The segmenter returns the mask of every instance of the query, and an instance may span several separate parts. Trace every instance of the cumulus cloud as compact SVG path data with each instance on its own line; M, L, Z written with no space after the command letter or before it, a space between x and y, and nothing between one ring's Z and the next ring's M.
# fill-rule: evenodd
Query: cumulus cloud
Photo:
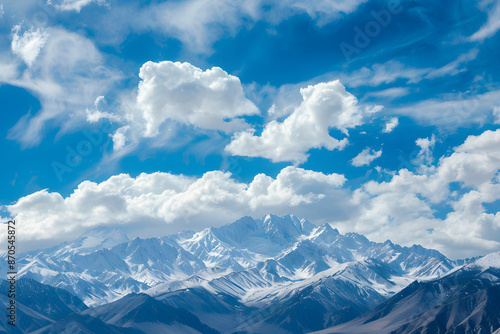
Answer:
M22 58L28 67L32 66L46 42L48 36L48 32L39 28L35 30L33 27L21 33L22 27L21 25L15 25L12 30L12 41L11 46L12 52Z
M376 151L368 147L367 147L359 153L356 157L351 160L351 164L356 167L358 167L368 165L373 161L378 158L382 155L382 150Z
M142 113L146 128L144 135L150 137L157 135L160 127L165 121L170 120L199 127L203 129L220 130L226 132L232 132L248 127L245 121L238 117L248 115L254 115L259 113L257 107L245 97L239 78L230 75L217 66L204 71L188 63L164 61L159 63L147 62L142 66L139 75L141 79L137 97L137 104Z
M417 156L412 162L417 165L424 164L424 165L428 165L432 163L434 159L433 157L432 150L434 147L436 142L436 138L434 134L429 138L419 138L416 140L416 144L419 148L420 146L420 150L417 155Z
M282 123L274 120L266 124L260 135L255 135L255 131L251 130L237 133L233 136L231 143L224 149L232 155L267 158L274 162L291 161L297 164L305 162L308 157L307 153L310 148L343 149L348 142L346 138L340 140L330 136L329 129L337 129L346 134L348 129L362 124L363 117L367 114L377 112L381 107L376 106L372 108L361 108L358 104L356 97L346 91L344 86L337 80L329 82L316 84L301 89L302 102Z
M124 126L119 128L111 135L113 142L113 150L115 151L119 151L125 147L127 140L126 132L130 129L130 126Z
M166 234L186 228L196 229L228 223L244 215L258 217L270 213L281 214L294 213L318 223L332 223L344 232L355 231L377 241L391 240L405 245L420 244L437 249L452 257L468 257L500 250L500 213L487 211L485 203L497 203L500 199L500 130L487 131L477 136L470 136L448 156L441 157L435 168L424 174L403 169L384 182L370 181L351 191L345 188L346 178L342 175L321 173L290 166L283 169L275 178L260 173L247 183L238 181L229 173L211 171L198 178L166 173L141 174L135 178L125 174L116 175L101 183L85 181L69 196L43 190L22 198L6 208L20 223L23 240L34 248L44 241L52 245L56 238L67 239L90 227L104 225L121 225L125 228L139 226L141 231L153 225L157 226L156 234ZM450 212L444 217L436 217L435 206L449 206ZM431 149L433 137L418 140L421 149ZM5 231L0 231L0 238L5 240Z
M399 124L399 120L397 117L393 117L386 123L385 128L381 131L384 133L389 133L393 131L398 125Z
M343 224L377 240L393 239L408 243L418 243L438 249L453 257L470 256L500 249L500 222L498 213L488 213L481 203L492 203L500 199L500 190L498 186L500 165L500 130L486 131L478 136L469 136L463 144L457 147L452 155L440 159L436 168L427 174L416 174L402 168L390 181L380 183L373 181L366 182L361 188L354 191L351 204L357 207L356 214ZM452 211L443 219L434 217L433 205L451 205ZM433 144L432 138L419 141L423 150L429 149ZM460 191L450 192L451 183L459 183Z
M142 148L149 149L165 149L174 150L187 144L197 137L208 136L210 141L217 138L218 142L213 144L210 150L222 150L225 144L221 133L229 134L250 128L243 117L256 115L261 112L246 96L239 78L229 74L217 66L203 71L189 63L163 61L158 63L148 62L142 65L139 74L140 80L137 91L125 91L120 95L121 105L111 113L98 103L92 110L87 109L87 121L91 123L106 119L117 124L118 128L112 135L114 143L114 158L132 153Z
M64 198L61 194L43 190L22 198L7 208L11 215L16 218L22 228L24 242L36 240L51 240L57 237L66 237L75 231L80 232L89 227L103 225L128 225L149 219L169 224L175 223L184 226L186 221L192 221L190 228L195 228L218 225L232 221L243 215L264 215L270 212L286 213L301 207L310 207L319 201L324 205L326 199L332 199L332 193L346 182L344 176L337 174L325 174L293 167L285 167L274 179L264 174L257 174L250 183L237 182L229 172L211 171L198 178L166 173L141 174L135 178L125 174L116 175L101 183L97 183L86 181L81 183L70 196ZM52 232L58 230L57 236Z

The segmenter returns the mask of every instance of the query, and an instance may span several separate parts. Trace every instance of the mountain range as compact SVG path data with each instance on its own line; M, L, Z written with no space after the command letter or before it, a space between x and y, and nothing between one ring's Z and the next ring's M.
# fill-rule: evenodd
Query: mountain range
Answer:
M187 231L165 237L130 240L120 229L100 228L88 231L76 240L48 249L26 253L19 261L19 278L68 293L79 307L58 316L51 316L32 309L47 318L34 317L35 324L26 329L26 334L37 327L38 333L58 333L70 329L74 332L94 333L97 327L104 333L305 333L323 330L328 333L391 333L460 333L479 328L485 333L496 329L500 315L496 317L500 260L493 254L483 258L453 261L437 251L418 246L404 247L389 242L375 243L356 233L342 234L328 224L318 226L292 215L281 217L269 215L260 219L244 217L231 224L216 228L208 228L199 232Z

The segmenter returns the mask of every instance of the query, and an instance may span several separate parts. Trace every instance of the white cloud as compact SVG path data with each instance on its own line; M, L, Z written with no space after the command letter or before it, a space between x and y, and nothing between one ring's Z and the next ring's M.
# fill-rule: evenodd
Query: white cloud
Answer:
M12 52L22 58L28 67L30 67L33 65L41 50L44 46L47 40L48 32L39 28L35 30L33 27L25 31L21 34L22 29L21 25L15 25L12 30L12 41L11 46Z
M410 117L424 124L428 124L437 126L443 129L455 129L463 126L467 127L471 124L484 124L488 122L494 110L494 106L500 105L500 90L493 90L485 93L475 95L469 94L450 94L442 98L431 99L418 102L414 104L392 109L391 112Z
M434 158L433 157L432 150L434 147L436 142L436 138L435 135L432 135L431 138L420 138L416 140L416 145L420 147L420 151L418 153L416 158L412 161L415 165L419 165L421 164L425 165L429 165L433 162Z
M308 81L294 84L284 84L279 87L275 87L269 84L261 86L253 82L244 86L246 95L262 110L267 110L267 112L264 116L267 121L272 120L279 119L289 115L300 105L303 100L300 89L308 85L318 83L318 81L314 82L315 83Z
M394 99L405 96L409 94L409 88L407 87L392 87L394 88L390 88L378 91L368 93L367 96L373 96L379 98Z
M406 244L419 243L428 247L434 247L453 257L471 256L500 249L500 223L499 214L487 213L481 203L491 203L500 199L499 175L500 165L500 130L486 131L478 136L469 136L463 144L457 147L451 156L441 158L436 168L427 174L416 174L404 169L399 171L390 181L378 183L374 181L368 182L353 192L352 205L356 207L355 214L342 224L379 241L389 238ZM432 206L436 204L446 205L447 203L454 209L443 219L435 218ZM423 150L429 149L433 144L433 138L419 141ZM459 192L450 193L450 184L456 182L462 187Z
M139 72L140 81L136 91L126 91L120 95L120 107L113 112L101 111L102 107L97 105L93 110L87 110L87 121L92 123L104 118L116 123L120 126L112 136L114 144L113 160L143 149L163 149L174 150L187 144L200 135L209 135L209 141L218 140L210 148L200 154L223 150L225 140L218 131L232 133L250 128L243 117L260 114L260 110L245 95L239 78L227 73L219 67L203 70L187 63L163 61L158 63L150 62L144 63Z
M398 61L392 60L382 64L374 64L371 68L364 67L349 74L343 75L344 79L342 81L346 83L346 85L350 87L369 86L377 86L394 82L399 79L407 79L409 83L417 83L422 80L423 76L431 70L427 68L420 69L407 66Z
M393 131L398 125L399 123L399 119L396 117L392 117L386 124L384 129L381 131L384 133L389 133Z
M364 67L358 70L348 74L339 74L340 80L350 87L370 86L374 87L395 82L401 79L406 79L408 84L413 84L418 83L424 79L433 79L448 75L453 76L467 69L463 66L476 58L479 51L478 49L472 49L468 52L461 55L455 60L439 68L417 68L409 66L395 60L391 60L381 64L374 64L370 68ZM401 89L398 93L402 93Z
M382 150L377 151L373 150L368 147L367 147L359 153L356 157L351 160L351 164L356 167L365 166L363 165L368 165L373 161L378 158L382 155Z
M463 144L455 148L455 153L449 157L440 161L439 172L440 176L450 182L456 181L463 182L466 186L477 187L493 179L493 178L500 168L500 130L492 131L488 130L477 136L469 136Z
M468 53L460 55L457 59L451 62L440 68L432 70L424 77L427 79L432 79L449 75L455 75L466 70L464 67L460 66L474 60L477 56L480 51L476 48L469 51Z
M488 14L488 19L486 23L477 31L472 35L469 39L473 41L482 41L487 38L494 36L500 28L500 1L497 1L489 11Z
M494 120L494 124L500 124L500 107L498 106L494 106L493 110Z
M188 63L164 61L159 63L147 62L141 68L139 76L141 80L137 97L137 105L145 122L145 137L152 137L157 135L162 124L168 120L172 120L184 124L192 125L203 129L220 130L227 132L232 132L244 129L248 127L245 121L238 117L248 115L254 115L259 113L257 107L245 97L240 80L236 77L228 74L220 68L216 67L204 71Z
M35 61L27 68L17 67L15 72L8 76L2 76L0 79L9 84L27 89L40 100L42 108L38 113L21 118L17 124L9 131L8 138L20 141L23 147L31 147L39 144L46 132L53 128L45 126L50 122L55 126L60 127L60 133L65 133L68 129L82 126L87 116L86 108L94 102L97 97L107 93L112 87L115 81L121 79L121 73L105 66L104 57L89 39L75 33L66 31L65 29L52 27L47 35L44 47L38 53Z
M329 82L310 85L300 90L303 101L282 123L274 120L266 124L260 136L254 135L254 130L236 133L231 142L225 149L229 154L253 157L264 157L274 162L287 161L292 161L297 164L305 162L308 157L307 153L310 148L343 149L347 142L347 137L341 140L331 137L329 133L329 129L338 129L347 135L347 129L360 125L365 115L381 109L377 107L364 109L359 106L356 98L345 90L344 86L337 80Z
M307 1L299 0L283 0L275 3L273 10L265 15L267 15L266 20L270 20L277 24L276 18L282 20L288 17L290 11L295 14L295 13L299 14L305 12L313 19L317 19L320 26L330 22L335 19L340 17L342 13L347 14L354 12L360 4L367 2L367 0L354 0L350 1L346 0L311 0ZM262 1L261 6L267 3L266 1Z
M82 8L92 3L95 3L99 5L103 5L106 4L106 0L47 0L48 4L53 6L57 9L61 11L71 11L80 12Z
M344 176L337 174L325 174L293 167L285 167L274 179L263 174L257 174L251 183L242 183L231 178L231 174L218 171L207 172L200 178L165 173L141 174L135 178L125 174L116 175L99 184L87 181L81 183L69 197L43 190L22 198L7 208L22 228L23 238L25 244L38 240L53 240L57 238L66 238L75 231L79 233L89 227L103 225L133 225L141 221L154 221L163 223L162 230L168 229L167 224L176 224L177 230L183 229L186 220L193 224L188 228L197 228L218 225L232 221L243 215L264 215L270 212L285 213L302 208L309 208L318 203L325 205L325 200L334 198L332 194L346 182Z
M0 82L8 82L16 79L19 75L19 68L22 63L18 57L11 54L3 53L5 54L0 54Z
M343 13L350 14L362 3L367 0L357 0L353 1L337 0L330 1L320 0L307 1L291 0L272 2L264 0L224 0L218 1L196 0L189 0L180 2L169 1L151 5L142 10L138 11L137 17L132 23L136 29L153 30L181 40L190 50L202 53L209 53L214 42L222 37L236 34L241 28L254 24L259 21L264 21L273 24L278 24L282 21L294 15L307 14L321 26L338 18Z
M494 202L500 198L500 180L498 175L492 181L481 185L477 188L466 193L458 200L451 203L453 211L449 213L444 221L443 232L443 237L439 241L444 244L451 244L456 248L464 248L464 253L468 251L468 254L475 253L484 253L490 250L495 251L500 248L500 212L492 213L487 213L482 203L490 203Z
M391 240L404 245L420 244L437 249L452 257L468 257L500 250L500 213L487 211L484 203L495 203L500 200L500 129L468 137L450 156L442 157L434 170L422 175L402 169L385 182L370 181L351 192L342 188L346 181L344 176L336 174L325 174L294 167L286 167L274 178L259 173L248 183L238 181L228 173L217 171L208 172L199 178L165 173L142 174L134 178L124 174L114 176L99 184L85 181L68 197L45 190L26 196L7 208L11 216L16 218L22 227L23 240L32 247L55 244L57 237L66 240L90 227L102 225L121 225L127 228L136 228L135 233L152 228L150 235L162 235L188 228L196 229L228 223L244 215L258 217L269 213L282 214L293 213L319 223L331 222L343 232L356 231L375 241ZM451 211L443 218L435 218L435 205L450 207ZM422 149L431 149L432 137L418 141ZM0 240L5 240L5 231L0 231ZM454 191L449 186L456 183Z
M103 95L97 97L94 103L95 108L91 110L87 108L86 111L87 116L86 119L89 123L96 123L100 121L102 119L107 119L111 121L117 122L121 121L121 117L117 114L113 113L100 111L99 108L101 105L105 105L107 103Z
M113 142L113 150L115 151L119 151L125 147L127 140L126 132L130 129L130 126L124 126L119 128L111 135Z

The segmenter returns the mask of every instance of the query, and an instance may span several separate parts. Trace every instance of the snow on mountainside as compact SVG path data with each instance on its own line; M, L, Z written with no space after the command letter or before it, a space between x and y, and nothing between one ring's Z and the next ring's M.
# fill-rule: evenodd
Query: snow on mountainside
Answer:
M144 294L131 294L117 301L85 311L81 314L92 316L105 322L109 325L132 328L148 333L194 333L219 334L219 332L203 323L194 315L189 311L168 305L149 296Z
M489 268L496 268L500 269L500 252L495 252L497 253L491 253L481 258L480 258L472 263L467 265L466 267L473 269L474 268L480 268L483 270L485 270Z
M208 291L222 293L245 300L257 303L261 296L279 295L279 291L285 291L313 286L315 282L332 278L340 287L343 281L349 281L355 291L375 291L382 299L394 294L415 279L428 279L440 277L458 265L435 250L429 250L420 246L402 247L391 242L375 243L356 233L341 234L328 224L318 226L292 215L281 217L270 215L256 220L250 217L244 217L231 224L216 228L208 228L199 232L185 231L174 235L157 238L129 240L124 233L116 229L102 228L91 230L72 242L48 249L25 254L19 261L19 277L25 276L47 284L65 289L79 297L89 306L98 305L116 300L132 292L139 293L147 290L152 295L170 292L190 287L202 287Z
M11 334L20 333L31 333L40 328L51 324L75 312L85 311L87 307L81 300L64 290L55 288L29 279L21 278L16 281L16 295L15 300L16 304L16 326L7 325L7 321L0 322L0 333L7 333ZM0 305L5 311L13 299L9 298L6 293L0 294ZM0 290L6 292L9 290L10 283L5 280L0 280Z
M51 249L56 255L60 255L69 253L76 254L87 254L97 250L110 248L119 244L129 241L129 239L123 231L117 228L103 227L98 227L93 229L89 230L73 241L68 243L64 243Z
M436 333L456 334L461 333L493 333L500 330L500 253L496 252L485 256L467 265L457 268L443 277L432 281L414 282L391 298L364 314L348 322L317 332L321 333L350 333L355 334L367 333L380 334L399 333L403 334Z

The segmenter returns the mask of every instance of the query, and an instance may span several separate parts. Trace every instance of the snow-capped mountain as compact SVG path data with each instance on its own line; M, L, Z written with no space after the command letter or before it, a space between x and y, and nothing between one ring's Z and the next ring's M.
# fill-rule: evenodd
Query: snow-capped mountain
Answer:
M483 292L467 302L471 305L495 297L500 256L496 254L468 261L451 261L439 252L418 246L402 247L391 242L375 243L356 233L342 234L328 224L318 226L291 215L283 217L269 215L260 219L244 217L231 224L216 228L208 228L199 232L187 231L163 237L131 240L120 230L98 229L89 231L74 241L48 249L25 254L20 261L19 276L32 278L42 283L61 288L82 299L92 309L60 319L55 322L34 317L36 326L46 325L39 333L53 333L70 328L78 328L83 334L102 325L106 333L135 333L148 328L155 332L230 333L308 333L362 319L362 323L371 321L362 317L395 300L378 317L384 318L386 312L398 315L401 309L398 303L406 305L405 296L425 287L419 294L425 297L410 300L408 306L415 301L423 311L439 307L447 294L442 291L467 291L471 294ZM464 288L471 277L490 291ZM455 279L453 284L435 285L448 280ZM148 326L139 325L138 315ZM412 310L412 319L421 314ZM491 285L482 284L489 278Z
M89 231L74 241L45 250L28 253L20 259L19 275L32 278L40 282L65 289L81 298L90 306L111 302L133 292L138 293L146 290L153 294L187 286L206 286L213 290L249 300L257 300L260 293L266 289L281 289L293 284L300 286L338 269L343 264L349 264L349 268L359 262L375 260L393 274L384 283L355 281L362 286L374 287L383 296L388 296L398 291L415 279L427 279L439 277L453 268L455 264L437 251L425 249L421 246L401 247L390 242L380 243L371 242L361 235L350 233L343 235L329 225L318 226L292 215L281 217L270 215L256 220L246 216L233 223L217 228L208 228L199 232L186 231L173 235L157 238L129 240L123 232L117 229L100 228Z
M392 265L375 259L342 263L302 280L285 280L260 288L250 289L248 284L257 278L266 266L251 268L239 272L223 270L219 268L208 268L184 281L155 286L167 291L145 294L130 294L116 301L88 309L81 300L66 291L23 278L18 281L20 296L18 310L22 326L15 329L0 327L0 332L50 334L54 333L133 334L172 333L214 334L219 333L270 333L279 334L292 333L303 334L319 329L319 333L405 333L409 334L434 333L456 334L461 333L500 333L500 253L494 253L457 267L441 278L424 281L415 281L388 299L383 295L392 289L397 290L399 286L392 281L397 274ZM244 289L248 293L237 297Z
M51 324L71 314L82 312L88 308L81 300L64 290L45 285L31 279L21 278L16 281L16 326L7 325L7 321L3 320L0 324L0 333L30 333L40 328ZM0 296L0 305L5 310L10 303L10 298L3 292ZM0 281L0 290L5 292L9 290L10 283L4 280Z
M365 314L349 322L323 330L317 333L368 333L380 334L399 333L403 334L424 333L444 333L448 334L469 333L495 333L500 332L500 253L492 253L469 264L458 267L443 277L433 281L421 282L415 281L397 294Z

